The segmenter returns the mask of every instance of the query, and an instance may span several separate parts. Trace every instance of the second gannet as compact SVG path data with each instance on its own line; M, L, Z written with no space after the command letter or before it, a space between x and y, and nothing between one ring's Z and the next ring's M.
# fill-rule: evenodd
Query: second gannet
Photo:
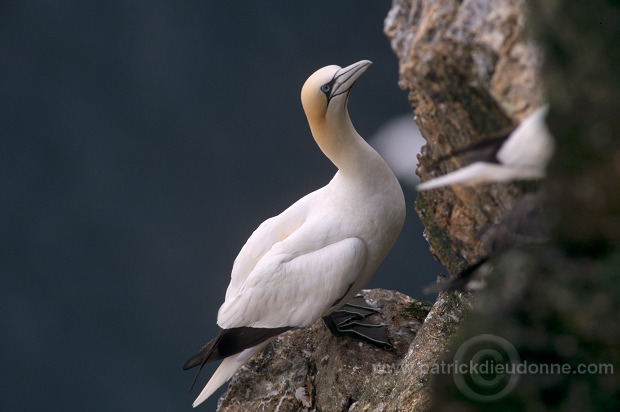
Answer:
M324 187L305 196L278 215L263 222L249 238L235 260L225 300L218 313L217 324L222 328L218 335L185 363L184 369L198 366L203 367L206 362L224 359L194 403L194 407L204 401L274 337L287 330L308 326L346 304L367 283L396 240L402 228L405 216L405 200L399 183L380 155L363 140L352 125L347 109L347 103L351 87L370 65L371 61L363 60L344 68L333 65L320 69L310 76L302 88L301 100L313 136L319 147L338 169L332 180Z
M470 185L488 182L504 182L514 180L542 179L545 175L546 167L554 151L554 144L553 139L545 123L545 117L549 107L545 105L540 107L523 120L516 129L500 142L490 160L478 161L449 173L424 182L418 185L418 191L428 190L455 184Z

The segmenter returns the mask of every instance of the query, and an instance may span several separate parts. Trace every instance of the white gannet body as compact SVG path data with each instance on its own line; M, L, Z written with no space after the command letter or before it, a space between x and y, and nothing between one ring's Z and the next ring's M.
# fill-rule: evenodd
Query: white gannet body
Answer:
M488 182L502 182L522 179L527 180L544 178L546 167L553 153L554 147L553 139L547 128L544 120L549 107L545 105L537 109L522 121L516 129L504 141L495 155L495 162L478 161L442 176L429 180L418 185L417 189L420 191L432 189L454 184L470 185Z
M217 323L223 330L196 355L188 360L184 367L203 366L207 361L224 359L192 406L197 406L228 380L244 364L278 334L293 328L308 326L347 303L367 283L398 237L405 219L405 202L399 183L382 158L361 138L352 125L346 106L350 89L359 76L364 73L371 62L364 60L347 67L327 66L312 74L302 88L302 103L314 138L322 151L339 169L327 186L303 197L280 214L265 221L250 237L235 260L225 301L219 310Z

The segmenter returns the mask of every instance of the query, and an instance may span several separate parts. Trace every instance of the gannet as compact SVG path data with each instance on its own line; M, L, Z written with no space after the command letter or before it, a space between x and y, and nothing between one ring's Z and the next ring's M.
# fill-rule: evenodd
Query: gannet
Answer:
M447 174L427 181L418 185L418 191L427 190L455 184L470 185L487 182L503 182L513 180L524 180L539 179L545 177L545 170L554 150L553 138L547 128L544 120L549 107L545 105L540 107L522 121L517 128L504 139L500 140L500 144L493 154L491 161L478 161Z
M319 147L339 170L327 185L305 196L278 215L263 222L251 235L235 259L225 300L218 312L217 323L222 329L216 337L185 363L184 369L203 365L209 361L224 359L193 404L194 408L207 399L243 365L279 334L290 329L306 327L343 306L367 283L396 240L402 228L405 216L405 203L403 193L396 178L379 154L362 139L353 126L347 110L349 93L354 83L367 69L372 62L364 60L343 68L333 65L320 69L310 76L302 87L301 100L313 136Z
M369 142L384 159L401 183L416 188L420 181L416 173L416 155L421 152L421 149L426 143L420 132L418 127L414 120L413 116L410 111L408 114L400 115L389 120L378 129L373 136L369 138Z

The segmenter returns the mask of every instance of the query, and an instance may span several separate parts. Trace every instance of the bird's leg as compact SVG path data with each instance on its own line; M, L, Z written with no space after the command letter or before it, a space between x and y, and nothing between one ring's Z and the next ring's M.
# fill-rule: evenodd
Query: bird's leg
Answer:
M386 325L373 323L367 319L370 315L378 314L378 311L368 305L362 296L356 296L348 303L323 318L325 324L335 336L341 336L346 335L358 338L385 349L391 349L393 346L389 339Z

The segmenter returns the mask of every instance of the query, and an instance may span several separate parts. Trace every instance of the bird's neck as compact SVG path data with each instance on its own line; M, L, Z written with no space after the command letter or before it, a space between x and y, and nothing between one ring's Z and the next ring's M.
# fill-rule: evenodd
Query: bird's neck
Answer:
M373 163L378 161L384 163L380 157L366 142L357 132L354 127L347 112L342 116L335 118L326 117L321 119L310 121L310 127L314 138L320 148L323 152L343 174L360 176L363 170L368 170L369 162Z

